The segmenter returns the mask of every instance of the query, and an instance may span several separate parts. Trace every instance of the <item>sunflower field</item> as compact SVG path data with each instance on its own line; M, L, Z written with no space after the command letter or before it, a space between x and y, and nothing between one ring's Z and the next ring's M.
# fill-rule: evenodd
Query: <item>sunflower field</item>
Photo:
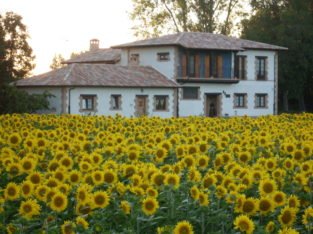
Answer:
M246 117L216 118L195 117L162 119L157 117L126 118L121 116L109 117L103 116L53 115L0 115L0 233L36 234L81 233L91 234L98 233L154 233L195 234L220 233L230 234L241 233L313 233L313 114L304 113L295 115L268 116L255 118Z

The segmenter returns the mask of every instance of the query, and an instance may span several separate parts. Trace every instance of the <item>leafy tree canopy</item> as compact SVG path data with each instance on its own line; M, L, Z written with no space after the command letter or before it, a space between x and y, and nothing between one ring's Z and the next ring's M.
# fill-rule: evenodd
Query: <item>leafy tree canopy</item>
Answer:
M233 32L236 28L236 19L244 16L244 8L243 6L248 0L133 0L133 9L130 15L135 24L133 28L136 36L144 38L158 36L163 33L168 33L190 31L195 31L217 33L221 33L227 35Z
M65 58L60 54L56 54L53 58L50 67L53 70L58 69L63 67L67 65L63 63L65 60Z

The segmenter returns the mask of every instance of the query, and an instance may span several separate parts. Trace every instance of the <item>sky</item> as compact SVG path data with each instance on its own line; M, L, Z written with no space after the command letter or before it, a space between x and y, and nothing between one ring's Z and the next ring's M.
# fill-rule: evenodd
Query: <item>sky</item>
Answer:
M0 0L0 14L10 11L12 11L23 17L23 22L27 27L30 36L29 43L33 50L35 57L36 68L33 71L33 75L41 74L50 70L49 66L52 62L53 57L57 54L62 54L63 57L68 58L72 52L78 52L88 50L90 39L96 38L100 40L100 48L106 48L115 45L136 40L131 29L132 25L128 12L130 12L132 8L131 0L34 0Z

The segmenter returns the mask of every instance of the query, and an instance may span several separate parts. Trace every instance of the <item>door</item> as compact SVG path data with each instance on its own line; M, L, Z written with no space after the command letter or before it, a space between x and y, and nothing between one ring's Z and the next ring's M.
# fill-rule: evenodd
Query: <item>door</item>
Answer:
M136 96L136 116L148 115L147 114L147 96L138 96L140 95Z
M215 117L220 116L220 112L221 108L220 103L220 94L206 94L206 112L206 116L211 117Z

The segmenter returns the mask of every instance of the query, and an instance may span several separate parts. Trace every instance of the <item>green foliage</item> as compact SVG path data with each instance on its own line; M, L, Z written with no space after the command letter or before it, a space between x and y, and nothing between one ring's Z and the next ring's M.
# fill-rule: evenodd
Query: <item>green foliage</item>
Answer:
M53 70L58 69L66 66L66 64L62 63L65 61L64 57L60 54L56 54L53 58L50 67Z
M0 86L0 114L13 113L33 113L37 111L37 110L41 110L48 109L49 103L48 98L54 96L46 92L42 94L28 94L26 91L17 89L16 87L8 85Z
M131 19L135 22L134 30L136 35L145 38L156 36L158 36L163 33L189 31L212 32L222 33L227 35L234 31L235 27L235 17L242 17L244 12L243 7L246 1L232 0L161 0L133 0L133 9L130 15Z
M33 61L34 57L32 54L32 50L27 41L29 37L26 27L22 22L22 17L12 12L8 12L4 15L0 15L0 84L7 83L14 80L26 77L34 67Z
M243 26L242 37L245 38L284 46L289 48L288 52L283 52L279 58L279 86L280 93L288 95L289 99L293 98L297 99L301 102L305 96L313 96L313 8L313 4L311 0L279 0L275 1L263 0L255 0L251 3L255 13L250 19L242 22Z

